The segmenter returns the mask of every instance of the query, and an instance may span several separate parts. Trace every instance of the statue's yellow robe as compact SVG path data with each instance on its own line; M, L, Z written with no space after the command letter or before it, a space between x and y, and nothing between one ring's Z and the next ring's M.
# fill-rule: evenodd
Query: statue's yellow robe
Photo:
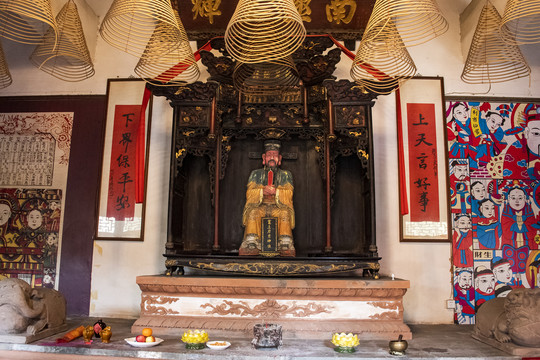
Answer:
M295 226L295 217L293 205L293 194L294 190L291 172L285 170L277 169L274 175L274 184L276 187L276 195L270 198L264 197L263 192L264 186L268 183L267 169L258 169L253 171L249 177L246 194L246 203L244 208L242 222L245 227L244 237L244 241L249 238L260 241L261 237L261 219L264 217L274 217L278 218L278 239L285 236L292 238L292 230Z

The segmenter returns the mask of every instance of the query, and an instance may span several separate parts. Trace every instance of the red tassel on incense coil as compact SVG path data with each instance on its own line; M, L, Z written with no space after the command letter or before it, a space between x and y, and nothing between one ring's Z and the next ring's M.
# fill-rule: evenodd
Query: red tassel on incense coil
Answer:
M269 170L268 175L268 185L271 186L273 185L273 171L271 170Z

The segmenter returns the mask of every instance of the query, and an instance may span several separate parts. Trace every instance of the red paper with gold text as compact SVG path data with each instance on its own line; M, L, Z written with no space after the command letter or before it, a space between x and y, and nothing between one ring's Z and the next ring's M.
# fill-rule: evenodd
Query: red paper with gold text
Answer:
M116 105L115 110L112 142L109 184L107 203L107 217L113 217L118 221L122 221L134 217L134 213L136 189L135 185L136 169L136 149L137 139L140 117L141 105Z
M410 216L410 221L414 222L425 221L431 221L436 222L440 221L439 206L439 197L436 132L435 104L427 104L409 103L407 106L407 120L409 156L408 161L409 166Z

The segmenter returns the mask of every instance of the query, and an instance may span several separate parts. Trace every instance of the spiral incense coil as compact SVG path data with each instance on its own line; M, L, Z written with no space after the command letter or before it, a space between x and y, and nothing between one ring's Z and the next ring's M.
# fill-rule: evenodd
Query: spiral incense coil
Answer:
M51 26L55 32L57 27L53 13L50 0L0 0L0 36L18 42L33 45L41 44L43 36Z
M515 41L519 44L532 44L540 42L540 2L537 0L508 0L500 25L503 40L511 43Z
M103 39L112 46L117 48L129 54L139 57L143 54L151 37L160 37L164 39L164 45L159 50L163 56L175 50L180 46L181 40L181 31L173 11L172 5L170 0L114 0L110 8L104 18L99 31Z
M6 61L5 58L2 46L0 41L0 89L2 89L8 87L12 82L12 78Z
M472 84L481 84L502 82L528 76L530 75L530 69L519 48L515 42L507 42L501 41L501 17L496 8L492 5L490 1L487 1L482 10L471 44L467 58L461 77L464 82Z
M448 30L449 26L446 20L442 15L435 1L436 0L377 0L374 7L366 28L365 32L370 34L371 37L379 37L379 32L394 31L391 29L387 29L385 25L393 21L404 43L408 46L418 45L428 41L444 33ZM364 35L363 39L367 41L372 40ZM376 28L379 31L372 31Z
M362 39L351 68L351 76L357 84L367 89L380 94L387 94L397 89L401 83L416 74L416 67L392 21L389 21L385 26L385 32L377 31L378 29L372 27L372 31L378 32L378 36L368 36L369 40Z
M299 77L291 56L285 58L262 63L253 64L237 63L233 73L233 82L235 89L247 95L274 95L279 94L286 89L299 84Z
M179 40L172 36L176 33L168 23L161 23L156 26L156 29L149 41L144 52L135 68L135 73L146 81L155 85L172 86L182 85L195 82L199 77L200 73L184 27L176 10L174 10L180 32L180 46L171 52L163 55L163 48L169 48ZM162 34L168 34L171 36L164 38Z
M93 76L95 72L91 58L89 53L77 8L73 0L69 0L61 10L57 16L56 20L58 27L58 42L55 44L56 34L52 28L45 34L42 44L37 46L30 57L31 62L46 73L65 81L75 82L84 80Z
M233 15L228 24L225 34L225 46L230 55L236 60L243 63L261 63L283 58L290 55L302 45L306 35L306 31L299 13L292 0L240 0Z

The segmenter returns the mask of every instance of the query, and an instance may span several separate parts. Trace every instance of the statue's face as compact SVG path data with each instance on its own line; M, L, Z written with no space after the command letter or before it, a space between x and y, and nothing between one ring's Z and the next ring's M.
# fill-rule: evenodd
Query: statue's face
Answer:
M495 267L493 271L496 279L500 282L504 283L508 283L511 281L513 273L509 263L505 263Z
M458 277L458 283L461 289L469 289L472 285L472 275L470 272L464 271L463 273L462 271Z
M482 275L477 278L476 281L476 288L486 294L492 294L494 291L495 282L495 278L494 275L490 274L485 274L487 275Z
M263 164L268 166L271 167L276 167L282 164L281 163L282 156L280 155L278 150L267 150L262 156L263 160Z
M37 210L33 210L28 213L27 222L28 220L28 226L32 229L37 229L42 225L42 221L43 219L41 213Z
M511 208L518 211L524 208L525 204L525 200L526 200L524 191L520 189L512 189L508 194L508 201Z
M0 226L6 224L11 215L11 211L10 207L6 204L0 204Z

